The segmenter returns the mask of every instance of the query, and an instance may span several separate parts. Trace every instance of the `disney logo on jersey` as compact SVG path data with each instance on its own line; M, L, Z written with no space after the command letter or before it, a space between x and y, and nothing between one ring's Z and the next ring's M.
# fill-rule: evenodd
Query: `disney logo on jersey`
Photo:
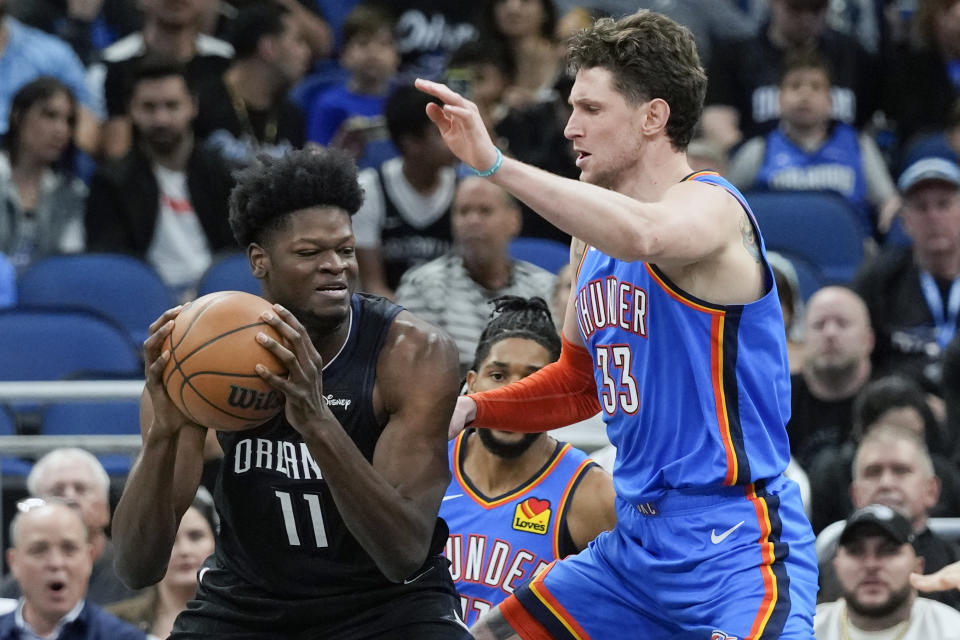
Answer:
M345 411L349 409L349 408L352 403L352 399L348 398L338 398L333 396L332 394L324 395L324 400L327 406L332 407L340 407Z
M647 337L647 292L629 282L620 281L614 276L607 276L604 280L599 279L591 281L578 291L576 303L577 321L583 335L589 338L595 331L608 327L615 327L645 338Z
M521 531L526 531L543 535L547 533L549 523L552 511L548 500L542 500L534 497L531 497L519 503L516 507L512 528Z
M739 639L735 636L728 635L722 631L714 630L711 636L711 640L737 640Z

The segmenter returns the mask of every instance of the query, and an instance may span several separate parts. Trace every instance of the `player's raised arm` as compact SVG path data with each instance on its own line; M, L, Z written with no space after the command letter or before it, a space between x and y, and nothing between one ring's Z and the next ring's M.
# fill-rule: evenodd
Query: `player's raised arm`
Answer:
M150 335L142 347L145 364L146 386L141 402L140 420L143 445L141 452L126 481L123 493L115 511L112 524L112 536L116 553L114 563L116 573L129 588L142 588L158 582L165 574L181 517L191 503L199 485L203 466L203 449L206 429L190 422L171 402L160 380L170 354L163 349L164 341L172 330L173 320L181 308L177 307L166 312L150 326Z
M581 141L584 123L600 112L623 110L626 120L619 126L636 129L651 139L665 129L670 113L668 103L659 99L650 100L648 108L632 113L619 93L597 98L592 85L608 81L606 77L596 78L599 69L580 71L571 98L573 111L565 132L580 155L577 161L586 182L560 177L505 156L495 147L482 123L476 105L442 84L418 79L415 86L443 101L445 105L430 104L427 111L448 146L460 159L478 171L487 172L496 167L489 177L554 225L615 258L627 261L686 264L714 254L735 236L739 206L730 196L709 185L685 183L658 186L657 192L641 189L613 191L622 185L605 183L602 150L587 146L596 144L592 137L589 143ZM672 159L677 180L692 172L680 154ZM670 144L663 140L650 144Z

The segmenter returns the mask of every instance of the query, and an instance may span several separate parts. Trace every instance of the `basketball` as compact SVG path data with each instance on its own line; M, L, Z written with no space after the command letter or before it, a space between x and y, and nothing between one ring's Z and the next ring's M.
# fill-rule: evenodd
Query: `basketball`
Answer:
M283 406L283 394L273 389L256 374L255 365L259 363L278 375L285 375L286 369L275 356L256 341L255 337L260 331L282 342L278 333L259 317L265 311L272 311L271 303L255 295L238 291L220 291L203 296L186 305L175 320L174 327L165 345L170 352L170 359L165 368L163 381L170 398L187 417L205 427L226 431L244 430L261 424L279 412Z

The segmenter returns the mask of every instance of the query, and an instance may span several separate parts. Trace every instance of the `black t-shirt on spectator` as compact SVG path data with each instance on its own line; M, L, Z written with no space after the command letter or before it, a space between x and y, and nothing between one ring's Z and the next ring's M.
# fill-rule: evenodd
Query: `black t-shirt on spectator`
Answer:
M834 401L820 400L813 395L801 374L791 376L792 391L791 396L791 417L786 426L792 456L804 469L808 469L815 455L824 447L838 445L847 439L852 427L852 408L855 395L848 398Z
M206 146L216 149L229 163L241 165L246 164L258 153L278 155L292 148L301 148L305 142L305 119L300 109L286 97L282 97L275 108L266 110L249 109L246 105L236 107L221 75L205 83L198 92L198 115L194 123L194 129L198 139L205 141Z

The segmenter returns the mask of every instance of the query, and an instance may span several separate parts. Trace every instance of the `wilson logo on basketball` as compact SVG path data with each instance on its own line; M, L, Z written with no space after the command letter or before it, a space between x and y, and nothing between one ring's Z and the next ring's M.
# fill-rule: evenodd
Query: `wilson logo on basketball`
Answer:
M269 391L268 393L235 385L231 385L227 402L229 406L244 409L250 409L267 411L279 408L283 402L283 396L281 392L274 390Z
M532 497L523 501L516 506L514 519L512 527L516 530L525 531L545 535L547 531L551 515L550 504L548 500L542 500Z

